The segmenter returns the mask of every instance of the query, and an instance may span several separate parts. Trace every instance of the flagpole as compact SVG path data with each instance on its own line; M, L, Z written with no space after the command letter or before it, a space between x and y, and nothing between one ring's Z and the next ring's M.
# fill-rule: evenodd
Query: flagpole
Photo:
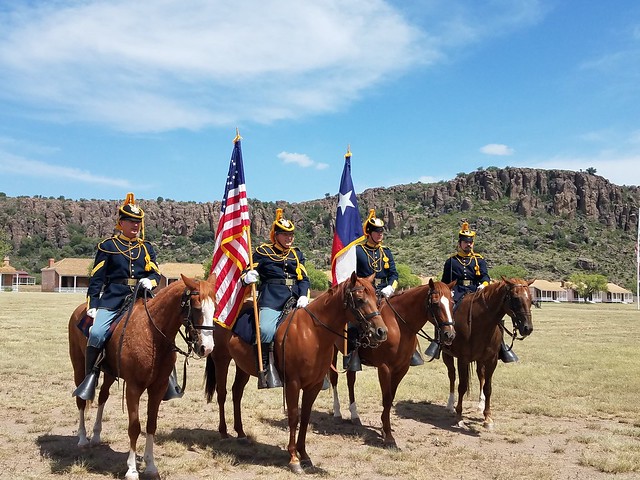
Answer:
M636 288L637 306L637 310L640 310L640 207L638 210L638 230L636 248L636 266L637 264L636 273Z
M348 353L348 321L345 325L344 330L344 335L343 356L346 356ZM345 162L346 162L348 157L350 159L352 155L350 151L350 143L347 148L347 152L344 156Z

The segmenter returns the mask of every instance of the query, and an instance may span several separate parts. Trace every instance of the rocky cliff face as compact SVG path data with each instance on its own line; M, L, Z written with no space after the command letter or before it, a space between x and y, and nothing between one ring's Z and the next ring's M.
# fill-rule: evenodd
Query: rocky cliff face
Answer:
M444 229L453 231L451 224L445 225L440 220L445 217L458 226L460 218L475 218L475 228L491 241L487 252L507 263L528 264L513 253L525 249L543 254L545 248L555 248L545 253L549 257L565 255L556 248L571 249L600 258L590 263L602 267L615 262L617 252L621 263L626 263L627 250L633 251L640 199L638 186L616 186L601 176L580 172L520 168L490 169L457 176L449 181L430 184L419 183L366 190L357 196L363 218L370 208L375 208L378 216L384 219L389 229L388 242L402 252L403 260L422 274L434 274L452 246L450 231L448 239L441 235L439 249L426 250L421 246L434 240L434 233ZM25 239L36 238L45 241L53 248L62 248L72 243L74 234L98 240L113 233L116 211L122 200L74 200L34 197L11 198L0 195L0 223L16 253ZM160 246L160 251L170 256L181 247L181 254L172 256L171 261L199 261L211 255L212 242L197 244L190 238L196 233L216 231L220 202L204 203L146 200L141 198L140 203L146 212L145 223L149 238ZM325 269L329 266L337 196L294 204L266 202L250 199L253 245L267 239L276 208L281 206L296 225L296 242L319 269ZM529 262L528 267L535 273L540 263L547 263L543 274L559 276L591 259L579 258L563 267L541 258ZM553 231L538 232L536 240L528 243L513 244L513 237L527 237L536 224L552 223ZM626 271L618 275L614 270L612 280L623 278L630 282L632 277ZM580 234L582 244L577 244L570 236ZM519 223L516 230L504 222ZM499 218L507 211L511 220ZM417 247L424 255L414 253Z

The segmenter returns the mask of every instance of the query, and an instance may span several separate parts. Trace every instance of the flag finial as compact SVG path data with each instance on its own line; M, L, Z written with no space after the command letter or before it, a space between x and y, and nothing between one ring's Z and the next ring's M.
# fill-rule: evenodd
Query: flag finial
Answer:
M234 144L241 140L242 138L239 133L239 130L236 126L236 135L233 141Z
M347 153L345 154L345 158L350 158L352 155L350 149L350 143L347 148Z

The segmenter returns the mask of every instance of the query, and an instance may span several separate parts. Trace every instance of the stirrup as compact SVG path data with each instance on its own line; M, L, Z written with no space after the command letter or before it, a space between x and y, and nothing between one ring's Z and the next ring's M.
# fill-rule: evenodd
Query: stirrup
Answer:
M162 400L167 401L173 399L181 398L184 394L181 388L178 384L177 379L177 374L175 366L169 378L169 382L166 391Z
M439 343L435 341L431 341L428 347L425 351L425 355L431 359L431 360L440 358L440 347Z
M92 370L85 378L81 384L76 388L72 395L72 396L76 396L86 401L93 401L95 397L95 392L98 380L99 374L99 370Z
M514 363L519 361L519 358L511 348L507 348L505 344L502 342L499 353L499 358L502 362L507 363Z
M418 350L416 349L413 354L410 361L410 366L419 366L424 364L424 361Z
M343 356L343 366L344 370L355 372L362 370L362 366L360 358L356 349L348 354Z

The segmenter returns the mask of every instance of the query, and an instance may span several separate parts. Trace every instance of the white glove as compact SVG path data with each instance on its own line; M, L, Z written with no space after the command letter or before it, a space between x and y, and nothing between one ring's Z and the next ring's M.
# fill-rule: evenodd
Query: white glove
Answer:
M296 306L299 308L303 308L307 306L309 304L309 300L308 297L303 295L298 298Z
M387 298L389 297L394 293L395 289L390 285L385 286L387 287L382 288L381 292L384 297Z
M95 319L97 313L97 309L95 308L90 308L86 311L86 315L94 319Z
M151 280L148 278L141 278L143 279L139 280L139 285L143 288L147 290L152 290L153 288Z
M259 280L259 275L257 271L252 269L252 270L247 271L244 277L243 282L247 285L255 283Z
M485 287L484 283L482 283L478 285L477 290L478 291L479 291L485 288Z

